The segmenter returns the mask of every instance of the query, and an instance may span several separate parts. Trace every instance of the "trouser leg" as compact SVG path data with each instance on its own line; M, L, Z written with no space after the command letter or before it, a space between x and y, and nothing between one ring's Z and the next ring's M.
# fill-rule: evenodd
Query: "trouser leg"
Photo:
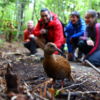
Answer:
M99 66L100 68L100 50L96 51L95 51L92 55L87 58L91 63L97 67Z
M78 44L79 51L80 51L86 55L88 54L93 47L92 46L88 46L86 42L86 40L80 40Z
M24 47L26 47L30 52L32 54L36 53L36 44L34 39L33 39L28 42L24 43Z
M78 46L79 38L72 38L71 43L73 47L74 51Z

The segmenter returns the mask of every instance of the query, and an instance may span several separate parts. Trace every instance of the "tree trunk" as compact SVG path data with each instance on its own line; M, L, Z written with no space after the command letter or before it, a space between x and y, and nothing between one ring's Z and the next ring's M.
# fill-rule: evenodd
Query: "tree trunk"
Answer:
M37 0L34 0L33 5L33 9L32 16L32 20L34 20L35 11L36 1Z
M17 32L16 39L18 39L20 34L22 33L22 29L23 21L23 14L25 6L24 2L20 3L22 2L18 1L16 3L17 15L16 20L18 24L17 29L18 31Z

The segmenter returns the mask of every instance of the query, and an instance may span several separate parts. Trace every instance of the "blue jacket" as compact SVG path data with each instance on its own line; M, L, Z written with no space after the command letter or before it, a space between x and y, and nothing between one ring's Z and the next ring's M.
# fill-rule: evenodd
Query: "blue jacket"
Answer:
M72 24L72 23L70 20L69 22L65 27L65 31L64 29L65 33L65 34L67 38L66 42L67 42L68 47L68 51L69 53L73 52L73 49L71 44L70 41L71 38L78 38L83 35L84 35L84 31L86 30L86 25L84 20L83 19L79 19L79 20L76 24Z

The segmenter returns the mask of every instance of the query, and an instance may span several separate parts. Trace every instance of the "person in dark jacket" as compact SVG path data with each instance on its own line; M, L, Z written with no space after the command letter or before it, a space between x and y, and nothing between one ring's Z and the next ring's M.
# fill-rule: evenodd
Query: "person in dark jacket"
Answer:
M34 38L33 40L34 36L34 26L33 21L28 21L27 25L27 29L24 30L24 47L25 47L30 51L30 55L33 54L34 54L38 51L36 51L36 46Z
M58 48L62 48L63 44L64 46L65 40L63 32L63 28L61 22L59 20L57 15L51 12L46 8L43 8L43 10L42 8L40 12L41 18L38 22L35 28L34 35L39 38L40 37L42 37L44 40L44 44L46 44L48 42L53 42Z
M78 45L79 45L79 50L85 54L85 59L89 60L90 62L96 66L100 66L100 23L97 23L97 14L95 10L91 10L87 11L87 12L85 16L85 21L87 25L86 32L85 32L83 37L80 37L80 41Z
M68 58L71 62L73 60L74 56L74 51L78 45L77 46L79 39L79 37L83 35L86 28L86 26L85 21L81 18L80 17L79 13L75 11L71 13L70 16L70 20L66 26L65 29L66 40L68 48Z

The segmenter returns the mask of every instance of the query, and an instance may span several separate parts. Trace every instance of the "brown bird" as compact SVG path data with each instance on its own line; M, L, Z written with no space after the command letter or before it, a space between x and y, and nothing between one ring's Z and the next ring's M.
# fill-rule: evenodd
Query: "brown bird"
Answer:
M43 65L44 69L47 74L47 76L53 78L53 80L64 80L64 78L66 78L72 81L73 81L73 79L71 75L71 68L69 63L66 58L63 57L63 56L52 54L56 51L57 51L61 53L61 50L57 48L57 47L54 43L48 42L50 43L47 43L44 49L44 56Z

